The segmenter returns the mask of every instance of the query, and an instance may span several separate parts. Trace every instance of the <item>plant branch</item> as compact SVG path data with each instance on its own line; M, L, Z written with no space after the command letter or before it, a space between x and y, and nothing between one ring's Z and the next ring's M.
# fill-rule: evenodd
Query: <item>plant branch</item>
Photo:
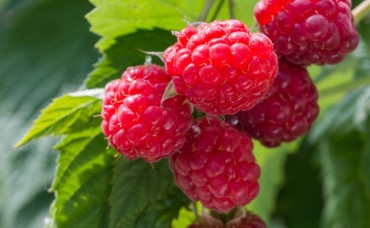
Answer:
M206 21L209 13L215 1L216 0L207 0L205 3L205 4L198 18L198 21Z
M370 0L364 0L364 1L360 3L357 7L352 10L352 12L354 19L355 24L358 24L364 17L370 13Z
M217 6L216 10L213 15L211 19L211 21L214 21L218 15L222 7L222 5L223 5L225 0L221 0Z
M197 221L198 221L200 217L198 211L197 207L196 202L192 202L191 205L192 211L194 214Z

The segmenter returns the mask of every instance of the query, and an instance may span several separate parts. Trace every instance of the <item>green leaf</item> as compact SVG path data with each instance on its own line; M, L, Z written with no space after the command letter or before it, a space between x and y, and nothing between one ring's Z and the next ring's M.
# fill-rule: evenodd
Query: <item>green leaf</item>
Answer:
M173 219L177 217L180 208L189 204L189 201L173 183L173 178L168 166L167 160L162 161L153 165L147 164L141 160L135 161L129 161L122 159L117 161L114 171L112 195L110 197L110 203L112 212L110 216L111 222L109 227L124 227L126 228L135 227L139 228L148 226L153 227L169 227Z
M330 137L330 140L320 143L320 150L321 160L324 178L324 194L325 204L323 218L324 227L336 227L341 228L350 227L363 228L370 227L370 196L368 185L370 177L370 173L368 168L369 160L369 144L368 140L370 134L364 135L357 131L351 131L344 135L338 135ZM366 170L363 163L367 163L367 169ZM368 159L363 160L364 156Z
M187 208L184 207L180 209L178 217L172 221L171 227L176 228L180 228L187 227L195 222L196 218L194 213ZM198 201L198 205L200 204Z
M139 29L137 32L117 38L116 42L104 52L103 57L95 66L95 70L91 73L85 83L88 88L103 87L109 81L116 78L119 78L123 72L127 67L144 64L145 56L146 55L139 50L150 51L163 52L166 48L174 43L176 38L172 35L170 31L155 28L152 30L145 30ZM158 59L160 58L152 57L153 63L160 64L164 64Z
M52 188L56 196L52 209L52 214L55 224L59 227L145 227L149 225L153 227L168 227L174 218L176 218L181 207L186 206L189 202L186 198L174 184L166 161L159 162L152 166L140 160L134 161L128 161L124 159L114 159L115 151L106 149L107 142L101 133L100 126L85 130L86 131L69 134L55 148L61 151L58 161L58 168Z
M23 145L33 139L36 139L44 136L51 135L60 135L71 131L71 128L78 128L75 123L79 122L79 124L89 122L93 119L96 114L100 112L101 106L101 100L93 97L76 97L67 95L60 98L56 98L49 106L42 111L39 117L28 132L16 145L16 147Z
M52 188L56 197L51 210L55 224L59 227L101 227L108 223L109 208L108 199L110 193L112 172L113 157L114 151L106 149L107 143L101 132L100 126L80 132L69 134L55 148L61 150L55 179Z
M116 0L107 1L103 0L89 0L94 4L96 8L86 16L91 25L91 30L101 36L102 38L97 45L101 51L103 51L115 43L115 38L128 34L133 33L138 29L152 29L155 27L167 30L178 30L186 25L184 20L192 22L195 21L202 8L205 1L169 0L142 0L144 1L128 0L124 1Z

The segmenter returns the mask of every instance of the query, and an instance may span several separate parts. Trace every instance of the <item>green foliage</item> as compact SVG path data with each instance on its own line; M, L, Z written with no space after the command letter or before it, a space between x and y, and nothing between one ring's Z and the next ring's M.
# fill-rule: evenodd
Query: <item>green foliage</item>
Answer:
M323 223L324 227L357 227L361 228L370 226L370 218L367 216L370 212L370 193L369 184L370 180L369 159L369 141L370 133L369 129L370 113L370 86L350 92L337 106L330 109L316 125L311 134L311 140L315 141L320 154L321 164L324 181L323 182L325 203L323 217Z
M110 191L110 179L112 175L111 164L113 159L112 152L106 151L105 141L98 126L82 132L70 134L64 138L62 142L57 145L56 149L60 150L60 155L58 159L58 167L54 182L51 189L55 192L56 198L52 208L52 213L55 223L60 227L69 227L73 226L80 227L100 227L107 219L109 206L107 201Z

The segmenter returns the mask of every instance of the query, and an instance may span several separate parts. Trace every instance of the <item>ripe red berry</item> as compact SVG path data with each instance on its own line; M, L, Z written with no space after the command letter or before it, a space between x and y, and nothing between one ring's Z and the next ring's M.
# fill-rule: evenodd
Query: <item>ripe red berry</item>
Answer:
M240 110L247 110L253 107L257 102L263 98L276 75L277 71L277 58L270 40L261 33L251 34L248 28L241 22L237 20L228 20L224 21L215 21L211 23L202 23L197 27L190 25L177 34L177 42L173 45L165 50L164 57L167 70L173 77L175 87L179 94L185 95L198 109L210 114L233 114Z
M309 76L307 70L303 67L292 64L285 61L281 60L279 64L279 69L277 78L268 93L265 100L260 103L250 110L245 112L240 112L235 116L231 118L231 122L236 119L239 125L253 137L261 141L262 144L269 147L275 147L279 145L283 142L291 141L306 133L318 115L319 109L317 102L318 98L318 94L315 86Z
M262 0L256 4L254 12L256 18L259 25L260 31L267 35L273 41L277 54L283 56L292 63L304 65L315 64L335 64L343 60L345 56L356 48L359 42L359 37L354 24L351 12L351 2L348 0Z
M102 118L103 116L102 128L105 135L113 147L129 159L142 158L149 162L154 162L159 160L164 157L169 156L173 151L181 148L185 140L185 134L190 127L192 110L188 103L185 102L185 98L179 95L165 99L161 104L162 97L171 78L162 67L155 65L147 65L143 66L129 67L123 74L121 79L115 80L106 85L105 96L102 108Z
M215 118L208 117L196 120L186 136L186 141L184 147L177 153L173 154L170 158L170 167L173 172L176 184L180 187L189 198L194 201L200 200L204 206L214 211L226 212L237 206L242 206L247 204L256 197L259 191L259 185L257 181L260 175L260 168L256 163L252 151L253 146L250 137L246 134L236 129L225 122L221 122Z

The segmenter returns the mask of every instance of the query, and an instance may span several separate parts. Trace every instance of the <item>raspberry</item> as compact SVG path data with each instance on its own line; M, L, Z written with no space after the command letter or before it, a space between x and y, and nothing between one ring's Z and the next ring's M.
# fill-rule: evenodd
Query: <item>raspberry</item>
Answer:
M225 122L220 122L217 118L207 117L195 121L186 136L186 141L184 147L177 153L173 154L170 158L170 165L176 183L192 201L200 200L204 206L210 209L221 212L226 212L237 206L241 206L247 204L256 197L259 191L259 185L257 180L260 175L260 168L256 163L252 151L253 145L250 137L246 134L236 129Z
M241 223L233 227L234 226L228 226L231 228L267 228L267 225L258 215L248 212L246 216L242 221Z
M248 211L241 217L237 218L235 218L226 222L226 224L222 224L220 220L213 218L209 221L209 219L201 217L199 218L200 222L195 223L188 226L188 228L267 228L267 226L265 222L257 215Z
M273 41L277 54L283 56L292 63L304 65L315 64L321 65L326 64L335 64L343 60L345 56L356 48L359 42L359 37L355 27L351 10L351 2L348 0L262 0L256 4L254 11L256 19L259 24L260 31L267 35Z
M200 110L207 113L216 115L223 114L233 114L241 110L247 110L253 107L267 92L277 74L277 57L273 50L272 42L261 33L251 34L248 28L241 22L237 20L227 20L225 21L215 21L211 23L202 23L196 28L191 25L179 32L176 43L165 50L164 55L167 70L173 77L174 84L178 93L184 95Z
M251 110L244 112L240 112L230 120L237 120L239 125L253 137L261 141L262 144L269 147L275 147L279 145L283 142L291 141L306 133L318 115L319 109L317 102L318 98L318 94L315 86L309 77L307 70L303 67L292 64L285 61L281 60L279 64L279 69L277 78L268 93L265 100L257 105Z
M143 66L130 67L123 73L122 78L113 81L107 84L105 92L105 97L102 109L102 115L103 119L102 126L103 131L110 143L116 150L130 159L142 158L149 162L156 162L162 158L170 155L173 151L181 148L185 140L185 134L191 125L191 117L192 111L190 106L185 102L185 98L179 95L168 98L161 103L162 97L171 78L162 67L155 65L147 65Z

